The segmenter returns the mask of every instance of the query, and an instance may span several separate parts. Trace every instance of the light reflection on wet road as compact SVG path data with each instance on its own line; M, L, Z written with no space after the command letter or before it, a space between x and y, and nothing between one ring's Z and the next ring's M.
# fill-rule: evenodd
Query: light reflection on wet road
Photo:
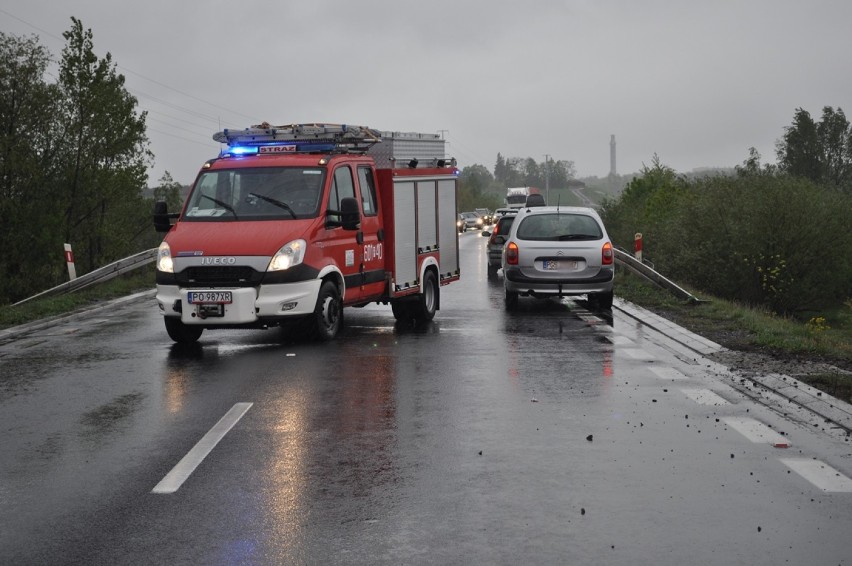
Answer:
M483 237L461 234L462 281L442 288L441 309L433 323L420 328L396 327L387 306L347 310L345 334L333 344L281 343L277 332L207 332L196 349L171 346L152 301L44 330L0 347L0 563L37 563L374 564L489 563L712 564L849 563L850 493L824 492L791 470L780 457L818 458L849 476L852 448L758 405L727 385L701 357L673 349L632 318L587 311L583 302L522 300L518 313L503 312L501 280L487 282ZM254 404L174 494L152 494L152 489L236 402ZM787 451L748 439L727 424L746 417L765 423L792 440Z

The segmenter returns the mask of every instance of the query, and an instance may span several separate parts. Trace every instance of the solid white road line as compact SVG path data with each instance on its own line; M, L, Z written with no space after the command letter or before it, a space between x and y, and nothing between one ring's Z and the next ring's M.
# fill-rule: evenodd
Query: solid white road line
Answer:
M817 487L827 492L843 492L847 493L852 492L852 480L830 466L818 460L813 459L795 458L781 458L780 461Z
M193 472L196 468L218 443L254 404L250 403L236 403L213 427L178 463L153 489L152 493L168 494L176 492L184 482Z

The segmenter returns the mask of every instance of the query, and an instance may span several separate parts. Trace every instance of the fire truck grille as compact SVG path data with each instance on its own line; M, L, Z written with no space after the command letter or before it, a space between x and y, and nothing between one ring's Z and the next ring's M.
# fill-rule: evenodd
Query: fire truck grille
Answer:
M209 267L192 267L185 270L182 274L183 282L194 284L230 284L236 286L250 286L260 281L262 275L250 267L242 266L211 266Z

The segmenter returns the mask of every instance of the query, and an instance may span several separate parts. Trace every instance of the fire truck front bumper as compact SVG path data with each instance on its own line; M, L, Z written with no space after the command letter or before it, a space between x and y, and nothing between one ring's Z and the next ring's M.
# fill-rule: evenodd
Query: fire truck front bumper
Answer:
M263 285L256 287L228 288L186 288L170 285L157 285L156 299L163 316L179 317L184 324L212 326L229 325L255 325L264 321L308 315L314 311L321 282L319 279L291 283Z

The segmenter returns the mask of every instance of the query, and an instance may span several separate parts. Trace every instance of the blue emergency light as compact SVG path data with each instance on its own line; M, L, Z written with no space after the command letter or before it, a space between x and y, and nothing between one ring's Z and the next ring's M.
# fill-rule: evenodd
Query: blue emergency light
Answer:
M236 156L247 155L253 155L258 153L258 146L235 146L227 148L222 154L228 154Z
M238 156L255 155L262 154L266 155L296 153L330 153L335 151L337 146L334 142L294 141L283 142L277 141L265 142L253 143L249 145L233 145L222 151L222 155Z

